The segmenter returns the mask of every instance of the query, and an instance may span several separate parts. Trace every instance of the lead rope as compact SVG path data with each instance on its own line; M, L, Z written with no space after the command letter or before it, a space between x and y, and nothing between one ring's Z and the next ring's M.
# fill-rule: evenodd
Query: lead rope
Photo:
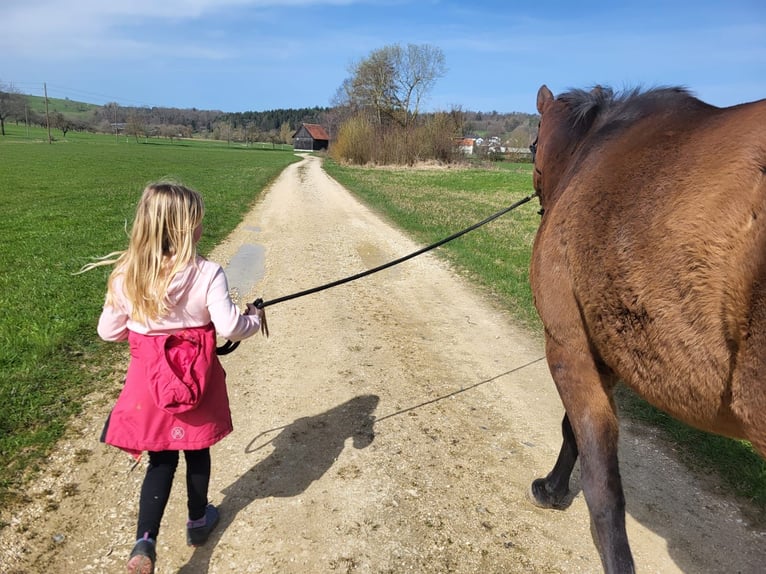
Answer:
M484 225L517 208L535 198L538 194L534 193L519 200L513 204L493 214L485 219L430 245L397 259L368 270L322 285L264 302L262 298L256 299L252 304L257 308L261 308L312 294L353 281L389 268L436 248ZM234 342L227 340L224 344L216 349L218 355L225 355L234 351L239 345L239 341Z

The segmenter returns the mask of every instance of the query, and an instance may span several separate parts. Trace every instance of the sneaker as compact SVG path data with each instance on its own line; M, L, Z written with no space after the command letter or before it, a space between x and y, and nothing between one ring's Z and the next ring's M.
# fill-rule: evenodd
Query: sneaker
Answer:
M189 520L187 523L187 545L195 547L204 545L213 529L219 521L219 513L216 507L209 503L206 508L204 517L194 521Z
M127 564L127 572L130 574L153 574L156 556L155 540L149 538L147 533L143 538L138 540L131 551L129 560Z

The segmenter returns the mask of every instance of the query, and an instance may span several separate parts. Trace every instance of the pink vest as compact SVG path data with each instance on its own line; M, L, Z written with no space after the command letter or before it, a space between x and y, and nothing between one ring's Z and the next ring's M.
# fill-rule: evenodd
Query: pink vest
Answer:
M233 430L226 387L226 374L216 354L216 332L211 322L208 326L183 329L170 335L145 335L130 331L128 336L131 358L124 386L108 419L102 435L102 442L121 448L138 458L143 451L182 450L196 450L208 447L218 442Z

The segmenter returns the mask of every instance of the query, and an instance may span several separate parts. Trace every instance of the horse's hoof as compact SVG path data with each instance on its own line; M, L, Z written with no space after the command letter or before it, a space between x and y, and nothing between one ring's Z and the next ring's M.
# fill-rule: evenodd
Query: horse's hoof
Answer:
M541 478L532 482L528 491L528 496L530 500L535 506L546 509L561 509L566 507L564 501L566 498L566 494L562 497L558 497L548 489L546 480Z

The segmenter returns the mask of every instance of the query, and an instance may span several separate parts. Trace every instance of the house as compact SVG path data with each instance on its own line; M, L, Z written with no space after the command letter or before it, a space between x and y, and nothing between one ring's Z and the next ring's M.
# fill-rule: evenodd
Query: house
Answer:
M509 147L505 148L505 152L513 156L531 161L532 159L532 155L531 151L528 147L526 148L520 147L522 148L516 147Z
M293 134L294 146L294 150L299 151L317 151L328 148L329 142L329 136L324 128L317 124L313 124L303 123L299 129Z
M476 142L476 138L459 138L456 143L458 150L466 155L473 155Z

